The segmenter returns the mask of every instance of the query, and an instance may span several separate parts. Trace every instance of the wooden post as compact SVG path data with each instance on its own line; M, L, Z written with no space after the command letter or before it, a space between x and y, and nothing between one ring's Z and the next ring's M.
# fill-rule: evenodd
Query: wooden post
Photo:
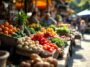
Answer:
M28 0L24 0L24 10L26 14L27 12L27 7L28 3L27 5Z
M46 0L47 4L47 8L46 6L48 12L49 8L49 5L48 0Z

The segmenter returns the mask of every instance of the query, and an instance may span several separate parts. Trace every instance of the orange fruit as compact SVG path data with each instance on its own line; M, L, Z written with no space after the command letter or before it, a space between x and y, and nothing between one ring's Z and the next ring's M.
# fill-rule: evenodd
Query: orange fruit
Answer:
M0 33L2 30L2 28L0 28Z
M13 25L11 25L7 26L11 29L13 29Z
M4 30L7 31L10 29L8 27L4 27Z
M1 28L4 28L4 25L2 23Z
M11 29L9 29L9 34L12 34L13 32L13 30Z
M5 27L8 27L9 25L8 21L7 23L6 21L4 24Z
M4 31L4 34L8 35L8 31Z

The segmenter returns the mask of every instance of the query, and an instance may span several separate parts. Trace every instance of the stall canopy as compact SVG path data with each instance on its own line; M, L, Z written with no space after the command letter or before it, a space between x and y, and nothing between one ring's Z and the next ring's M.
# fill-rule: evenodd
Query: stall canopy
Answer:
M77 12L77 16L79 16L90 15L90 10L87 9L78 13Z

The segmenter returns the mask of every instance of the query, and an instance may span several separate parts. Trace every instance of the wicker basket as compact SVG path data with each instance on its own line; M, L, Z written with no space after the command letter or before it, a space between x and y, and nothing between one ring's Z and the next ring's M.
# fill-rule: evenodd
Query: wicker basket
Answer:
M52 53L50 53L46 51L34 50L35 51L23 48L21 48L17 47L16 52L17 54L25 56L30 57L31 54L34 53L39 54L42 58L43 56L43 58L52 56Z

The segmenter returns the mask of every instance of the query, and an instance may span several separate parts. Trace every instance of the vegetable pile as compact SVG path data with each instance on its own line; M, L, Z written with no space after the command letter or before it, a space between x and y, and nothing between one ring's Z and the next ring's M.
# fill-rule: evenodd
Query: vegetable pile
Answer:
M29 50L35 52L42 51L43 49L41 44L40 46L38 41L34 41L30 39L32 38L25 36L27 37L19 38L18 41L18 47L21 48L25 48L23 49Z
M65 27L62 27L57 29L57 33L60 35L66 35L67 36L70 32L70 30L69 29Z
M0 33L3 34L10 36L19 30L11 24L8 23L10 22L6 22L2 24L0 24Z
M57 67L57 63L58 64L56 59L52 58L53 57L42 58L37 54L31 54L30 58L32 58L30 60L26 60L21 62L20 65L20 67Z
M65 41L60 38L51 38L51 42L56 44L58 47L62 47L65 46Z
M40 44L43 45L43 48L48 51L50 52L54 52L58 47L57 48L56 44L50 42L50 40L49 40L46 38L45 38L43 33L39 32L35 34L34 35L32 38L32 40L37 41L39 41Z

